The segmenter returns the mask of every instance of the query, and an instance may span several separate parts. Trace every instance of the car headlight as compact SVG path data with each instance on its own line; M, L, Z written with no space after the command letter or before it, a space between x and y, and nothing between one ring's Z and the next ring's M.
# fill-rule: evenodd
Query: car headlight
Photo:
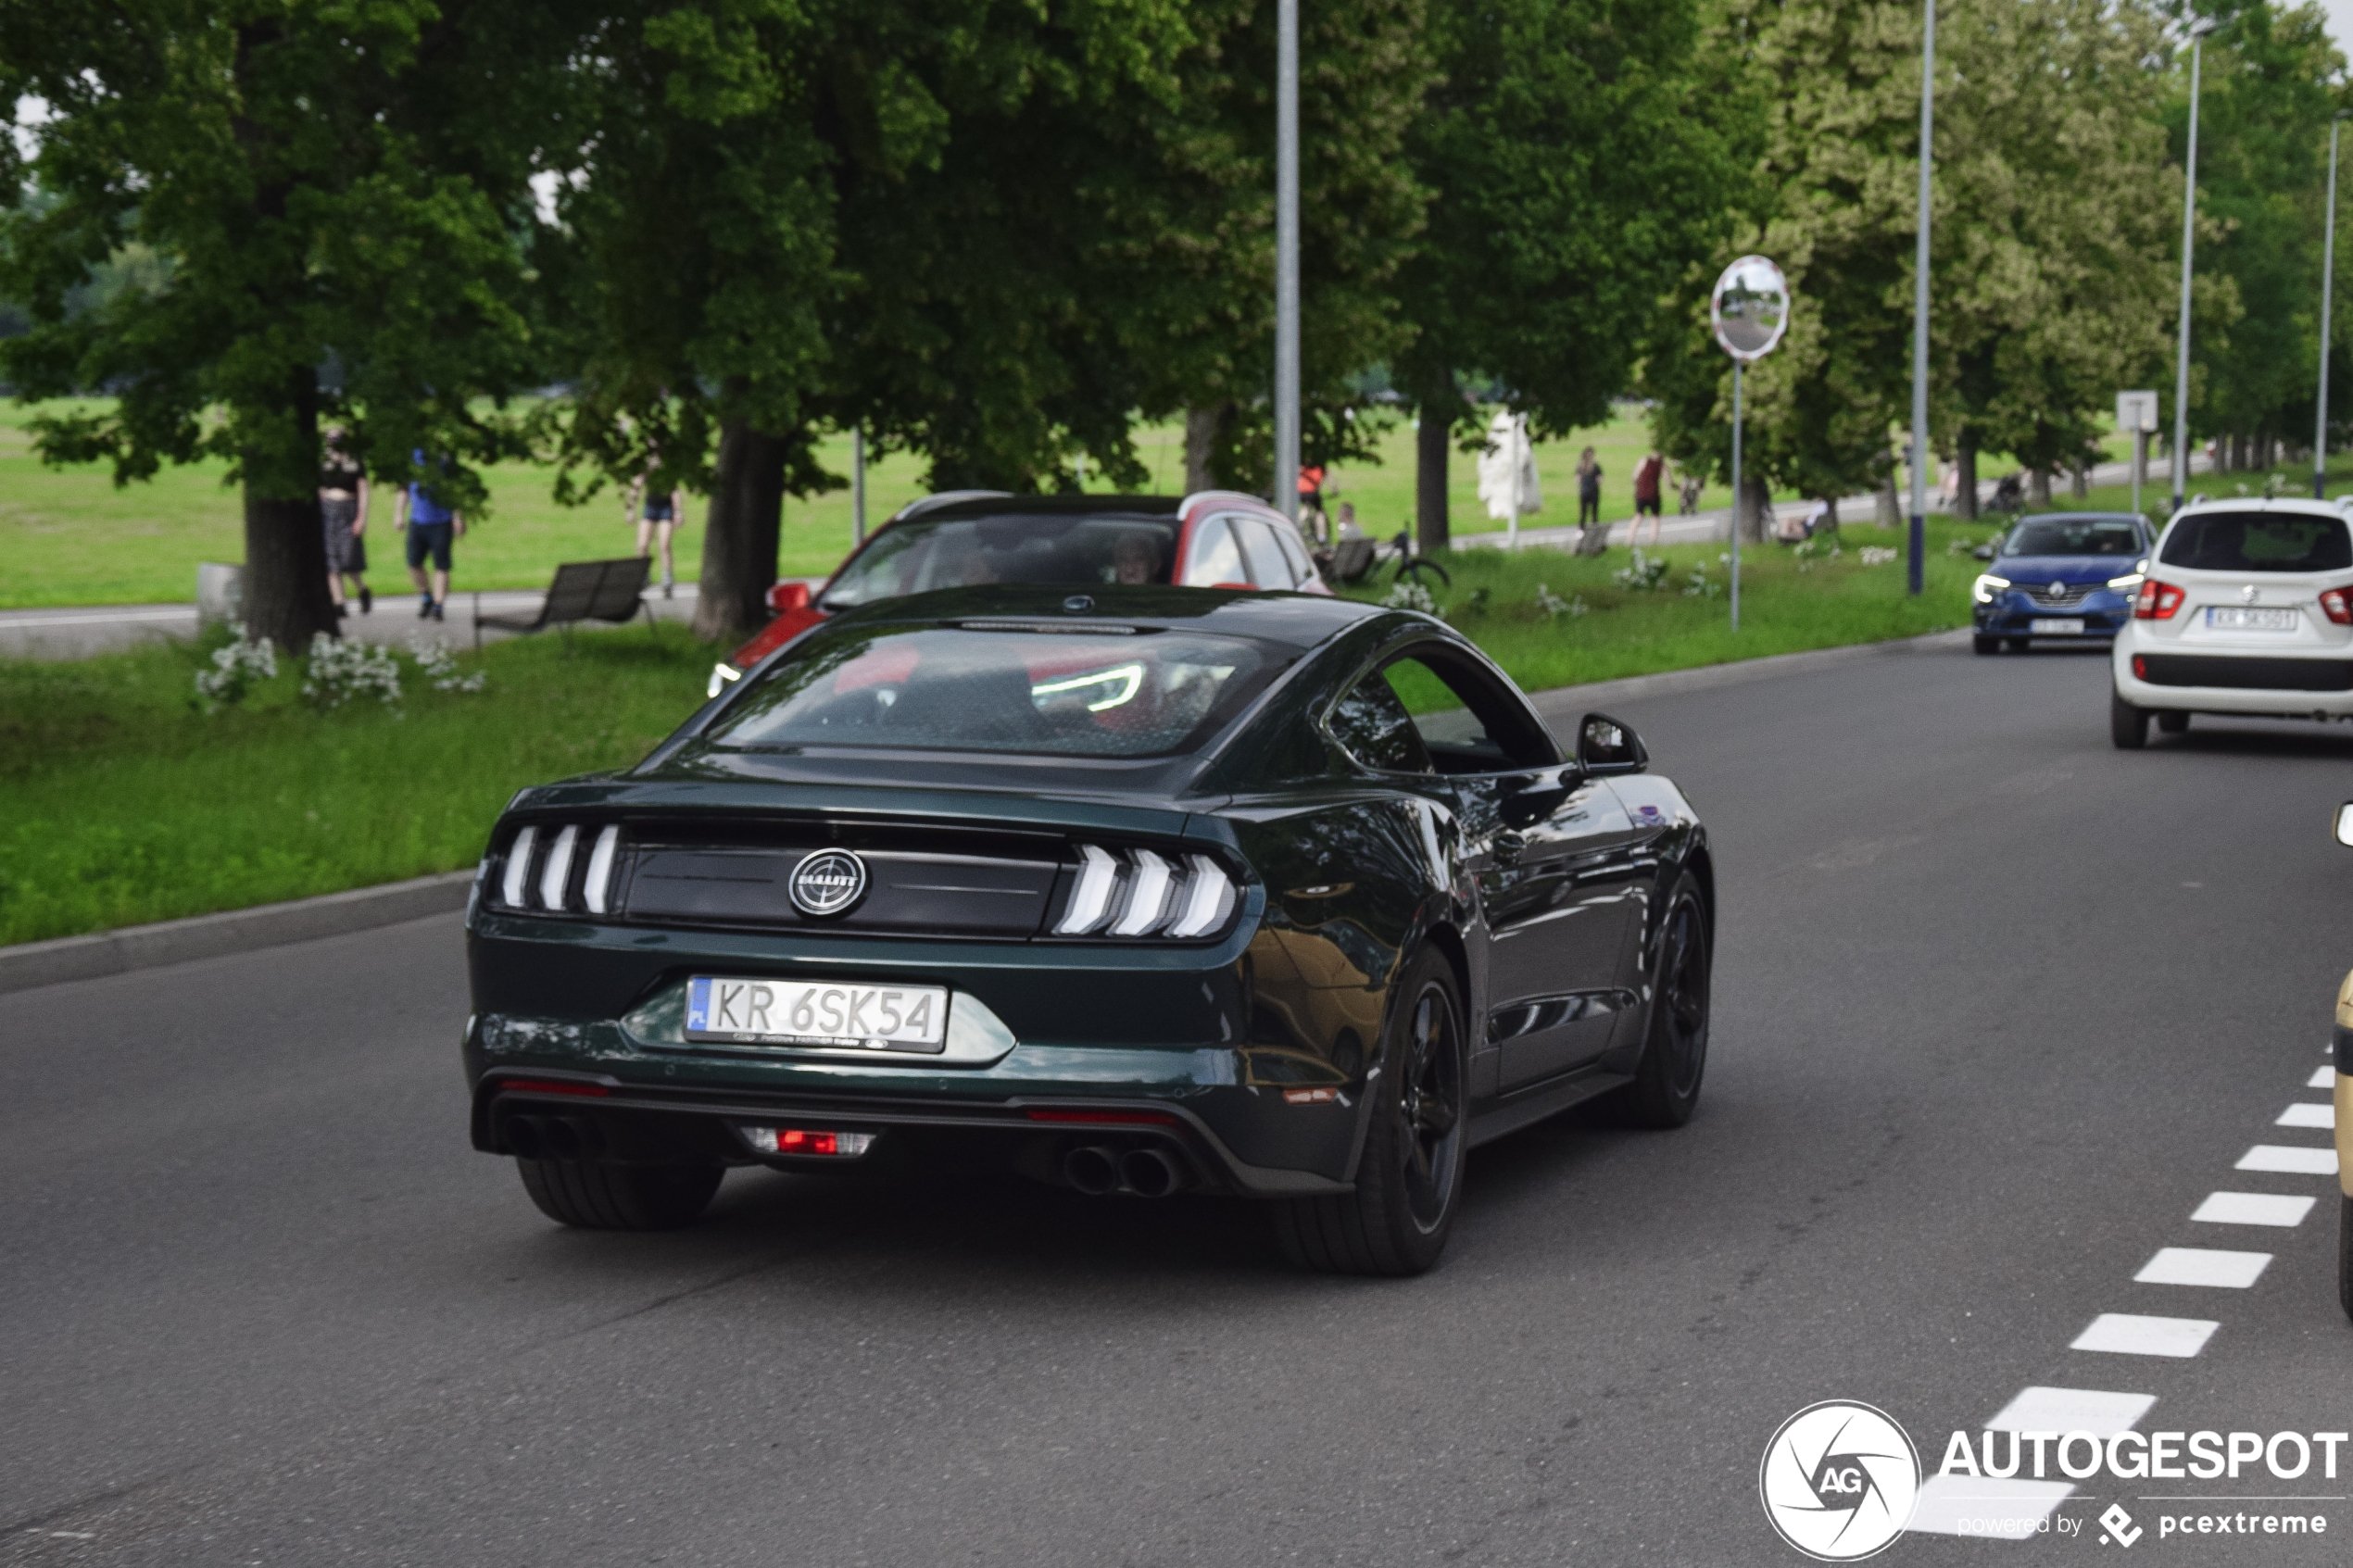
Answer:
M2145 580L2144 572L2137 571L2108 580L2107 586L2109 590L2129 596L2136 594Z
M1997 593L2007 590L2012 585L2009 580L1992 574L1981 574L1976 578L1973 587L1973 597L1976 603L1991 604Z
M723 659L715 664L707 684L707 699L716 698L728 684L741 679L743 672Z

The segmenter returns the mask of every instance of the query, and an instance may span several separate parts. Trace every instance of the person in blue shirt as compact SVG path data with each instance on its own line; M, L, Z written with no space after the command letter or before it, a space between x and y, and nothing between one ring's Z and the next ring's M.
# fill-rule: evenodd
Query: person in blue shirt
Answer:
M421 595L419 617L443 621L450 579L453 539L466 531L460 512L444 506L426 484L412 482L402 490L397 508L396 528L406 534L406 556L409 573ZM412 459L421 470L427 463L422 450L412 451ZM428 558L434 567L430 580L425 569ZM447 458L440 465L446 471Z

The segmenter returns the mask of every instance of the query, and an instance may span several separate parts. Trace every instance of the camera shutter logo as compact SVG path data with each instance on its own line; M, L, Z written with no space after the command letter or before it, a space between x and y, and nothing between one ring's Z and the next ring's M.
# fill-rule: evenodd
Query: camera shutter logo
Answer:
M1850 1562L1871 1556L1894 1541L1908 1523L1919 1491L1920 1470L1917 1450L1901 1426L1882 1411L1866 1404L1832 1400L1807 1407L1784 1422L1767 1447L1759 1473L1760 1496L1771 1525L1793 1549L1820 1562Z
M803 858L791 874L786 890L793 905L805 914L818 919L844 914L862 899L868 885L868 872L863 859L852 852L824 849Z

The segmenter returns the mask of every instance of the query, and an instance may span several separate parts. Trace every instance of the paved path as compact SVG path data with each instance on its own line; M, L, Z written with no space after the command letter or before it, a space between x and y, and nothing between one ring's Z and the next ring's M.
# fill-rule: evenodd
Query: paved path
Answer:
M1777 1424L1813 1400L1867 1399L1902 1420L1933 1469L1949 1435L1998 1418L2058 1431L2128 1408L2140 1431L2344 1431L2353 1336L2333 1298L2334 1185L2326 1174L2237 1169L2257 1145L2321 1157L2327 1132L2282 1119L2323 1061L2353 862L2326 841L2353 734L2305 725L2208 723L2130 755L2108 746L2105 662L2075 654L1990 659L1917 644L1909 652L1680 694L1606 697L1710 816L1722 867L1716 1027L1705 1103L1692 1126L1659 1135L1570 1119L1476 1153L1464 1220L1443 1267L1416 1282L1334 1281L1288 1272L1238 1204L1095 1203L1021 1185L906 1188L739 1172L701 1226L672 1236L569 1235L540 1219L504 1164L468 1150L455 1038L468 1004L456 918L16 995L0 1042L1 1562L210 1568L250 1563L882 1565L1749 1565L1793 1562L1760 1516L1756 1466ZM2133 1563L2338 1562L2353 1509L2316 1470L2297 1481L2082 1482L2054 1516L2080 1526L2120 1499L2140 1521ZM2328 1536L2193 1547L2158 1537L2151 1494L2325 1496L2322 1503L2211 1502L2215 1512L2322 1512ZM2073 1348L2107 1313L2216 1324L2189 1358ZM2066 1537L2002 1547L1923 1535L1889 1551L1903 1568L2050 1557ZM2161 1248L2257 1255L2251 1286L2155 1282ZM2284 1226L2214 1221L2263 1198ZM1565 719L1594 693L1545 699Z

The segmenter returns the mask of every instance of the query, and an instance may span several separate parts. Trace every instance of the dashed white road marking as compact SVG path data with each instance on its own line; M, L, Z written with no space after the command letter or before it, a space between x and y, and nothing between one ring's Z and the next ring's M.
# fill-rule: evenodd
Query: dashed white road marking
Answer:
M2275 1124L2288 1127L2333 1129L2334 1125L2334 1113L2333 1103L2298 1102L2290 1105L2279 1116Z
M2161 1248L2134 1277L2136 1283L2244 1289L2253 1286L2273 1257L2270 1253L2203 1248Z
M1982 1537L2024 1539L2035 1534L2050 1513L2074 1488L2066 1481L1983 1478L1961 1474L1932 1474L1922 1479L1909 1525L1909 1531Z
M1984 1424L1987 1430L2001 1432L2017 1431L2088 1432L2103 1439L2132 1428L2157 1402L2154 1395L2043 1386L2030 1386L2021 1391L1998 1413Z
M2333 1067L2325 1066L2316 1070L2306 1085L2307 1088L2318 1090L2326 1089L2333 1089L2335 1072Z
M2103 1312L2071 1343L2070 1349L2188 1359L2197 1355L2220 1324L2212 1321Z
M2314 1198L2218 1191L2210 1195L2191 1216L2191 1221L2216 1223L2292 1227L2303 1222L2315 1203Z
M2250 1148L2234 1166L2236 1170L2296 1174L2334 1175L2338 1173L2337 1155L2334 1148L2310 1148L2258 1144Z

